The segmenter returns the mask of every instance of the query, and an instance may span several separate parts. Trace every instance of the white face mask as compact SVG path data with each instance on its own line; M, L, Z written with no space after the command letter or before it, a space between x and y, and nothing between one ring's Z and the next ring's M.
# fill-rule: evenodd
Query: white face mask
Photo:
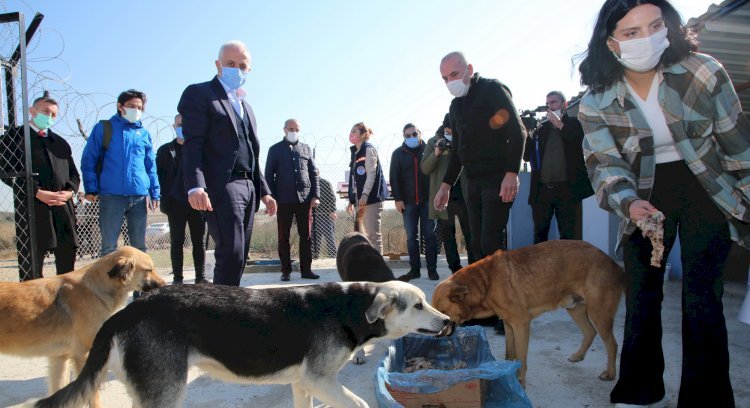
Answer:
M125 119L130 123L134 123L140 120L142 115L142 110L137 109L133 108L124 108L125 112L124 119Z
M452 134L446 133L444 133L444 138L449 141L452 141Z
M562 110L556 110L551 112L559 119L563 118L562 117Z
M667 38L667 29L665 29L645 38L622 41L615 40L614 38L610 37L613 41L617 41L620 46L621 55L619 58L614 51L612 51L618 61L627 69L638 72L646 72L654 69L657 65L663 53L670 44Z
M465 96L468 92L470 85L469 83L464 83L463 78L468 71L468 64L463 75L458 79L451 81L447 82L446 85L450 93L455 97L461 97Z
M298 140L298 133L296 132L287 132L286 137L287 140L292 143L296 143Z

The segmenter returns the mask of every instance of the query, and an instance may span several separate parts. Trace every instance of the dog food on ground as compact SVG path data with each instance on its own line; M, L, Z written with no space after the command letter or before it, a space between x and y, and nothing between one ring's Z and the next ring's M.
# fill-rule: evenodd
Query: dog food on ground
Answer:
M659 267L663 258L664 252L664 244L663 240L664 236L664 225L665 215L660 211L656 211L636 222L636 226L641 230L644 236L650 239L653 249L652 248L651 264L652 266Z

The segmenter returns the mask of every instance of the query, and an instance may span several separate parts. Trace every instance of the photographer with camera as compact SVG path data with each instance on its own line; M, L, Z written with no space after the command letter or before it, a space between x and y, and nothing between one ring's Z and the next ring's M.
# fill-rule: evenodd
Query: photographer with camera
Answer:
M583 129L577 118L568 116L565 97L559 90L547 93L546 102L546 117L527 140L523 159L531 163L530 191L528 203L532 208L532 214L534 225L534 243L547 241L552 217L556 216L560 239L581 239L576 233L576 225L581 222L581 201L593 193L587 174L582 151Z
M429 213L429 218L437 221L443 240L443 244L449 269L454 273L462 267L460 261L456 238L456 229L455 218L458 217L468 255L468 264L474 263L475 259L471 249L471 236L466 206L463 196L467 181L465 175L461 174L457 183L450 189L450 197L446 208L438 211L434 206L430 206ZM442 125L438 129L435 135L427 141L427 146L424 151L421 161L421 171L430 177L430 202L433 202L448 166L450 152L452 147L452 130L449 124L449 115L446 114Z

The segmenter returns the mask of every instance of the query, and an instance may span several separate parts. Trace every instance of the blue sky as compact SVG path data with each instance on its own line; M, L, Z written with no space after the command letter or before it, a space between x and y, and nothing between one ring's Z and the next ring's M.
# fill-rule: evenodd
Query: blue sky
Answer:
M245 41L252 54L252 70L245 88L257 116L263 157L270 146L281 138L284 119L296 117L302 125L302 140L316 148L316 156L326 178L341 180L348 160L348 132L353 124L362 120L375 131L374 142L386 167L392 151L399 145L402 125L412 121L430 137L442 121L451 99L438 73L439 61L445 53L461 49L480 74L505 82L513 92L517 109L528 109L543 104L547 92L558 88L570 97L581 91L570 57L585 50L601 0L451 1L222 1L0 1L6 11L22 11L29 22L36 10L46 16L29 49L29 65L34 72L46 72L62 79L38 81L31 97L38 96L44 87L52 90L62 102L62 121L53 129L71 137L71 145L82 145L74 119L82 118L86 130L112 114L117 93L132 87L148 93L146 122L158 145L172 139L171 123L181 93L188 84L210 80L215 73L214 61L220 44L233 39ZM712 2L705 0L674 1L684 20L703 14Z

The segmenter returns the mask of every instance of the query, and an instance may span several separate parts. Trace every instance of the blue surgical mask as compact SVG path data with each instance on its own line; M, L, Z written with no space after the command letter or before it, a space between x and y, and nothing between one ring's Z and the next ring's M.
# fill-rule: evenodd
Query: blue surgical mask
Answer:
M452 141L452 134L448 133L444 133L444 138L449 141Z
M406 138L404 142L407 147L410 148L415 148L419 146L419 142L420 142L418 137L408 137L410 138Z
M222 74L221 78L222 82L231 89L235 90L240 88L246 81L247 77L247 72L243 71L238 68L230 67L222 67Z
M175 128L176 136L178 139L183 140L184 140L183 132L183 128L181 126Z

